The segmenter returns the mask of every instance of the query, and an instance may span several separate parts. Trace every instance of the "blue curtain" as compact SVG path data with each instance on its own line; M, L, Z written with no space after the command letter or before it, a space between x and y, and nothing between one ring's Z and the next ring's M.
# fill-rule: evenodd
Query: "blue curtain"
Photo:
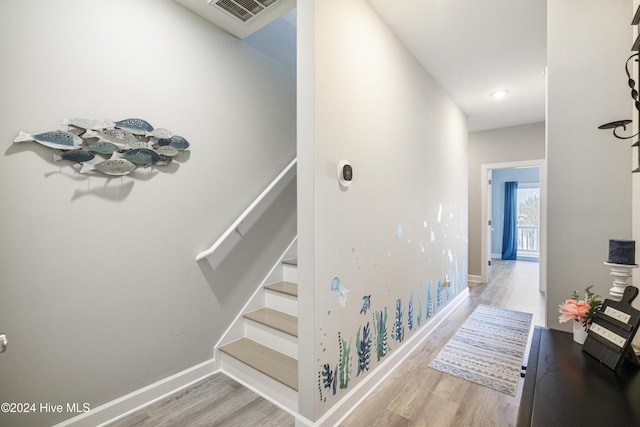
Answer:
M505 182L505 189L504 216L502 252L502 260L517 260L517 255L518 238L517 233L517 194L518 182Z

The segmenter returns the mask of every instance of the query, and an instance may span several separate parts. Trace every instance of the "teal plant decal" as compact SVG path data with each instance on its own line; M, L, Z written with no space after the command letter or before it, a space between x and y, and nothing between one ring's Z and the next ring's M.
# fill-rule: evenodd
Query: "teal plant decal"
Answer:
M366 295L362 297L363 303L363 305L360 311L360 314L366 314L366 313L370 306L370 303L371 295Z
M389 347L387 341L387 331L386 327L387 317L387 307L384 308L384 315L382 311L375 311L375 324L377 329L376 334L376 340L377 360L379 361L386 356L387 352L389 351Z
M401 343L404 339L404 327L403 322L404 312L401 308L401 300L399 297L396 302L396 311L395 318L394 327L392 331L392 338Z
M349 341L349 345L347 346L346 342L341 336L339 331L338 335L340 350L339 374L340 388L345 390L348 386L348 384L350 377L350 368L349 370L350 360L351 340Z
M372 341L370 331L370 324L368 321L364 328L360 327L358 330L356 337L357 347L358 361L358 365L357 376L359 376L361 372L369 370L369 366L371 355L372 345ZM362 338L360 338L360 333L362 329Z
M410 296L410 297L407 316L407 324L410 331L412 331L414 326L414 296L413 291Z

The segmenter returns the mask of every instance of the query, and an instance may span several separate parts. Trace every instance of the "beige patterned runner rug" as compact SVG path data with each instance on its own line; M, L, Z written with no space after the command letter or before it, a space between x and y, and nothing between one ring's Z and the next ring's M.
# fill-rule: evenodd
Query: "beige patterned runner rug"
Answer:
M499 308L480 304L476 309L442 349L436 358L429 366L443 372L499 391L511 395L515 395L519 383L521 368L530 330L533 315L529 313Z

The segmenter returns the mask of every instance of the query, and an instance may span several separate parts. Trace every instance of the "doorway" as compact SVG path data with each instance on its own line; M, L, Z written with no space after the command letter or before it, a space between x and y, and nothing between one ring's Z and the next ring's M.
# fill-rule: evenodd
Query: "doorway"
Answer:
M493 257L497 255L493 250L494 232L497 227L501 228L501 213L493 214L494 207L499 204L499 200L493 200L493 187L494 175L499 176L507 169L515 169L538 168L539 181L536 195L539 212L538 220L539 225L536 229L520 227L518 231L522 236L517 244L523 248L522 254L530 259L535 259L539 261L539 291L546 292L546 164L545 159L537 160L491 164L486 164L481 166L481 223L481 282L488 283L491 279L491 262ZM530 185L522 185L524 189Z

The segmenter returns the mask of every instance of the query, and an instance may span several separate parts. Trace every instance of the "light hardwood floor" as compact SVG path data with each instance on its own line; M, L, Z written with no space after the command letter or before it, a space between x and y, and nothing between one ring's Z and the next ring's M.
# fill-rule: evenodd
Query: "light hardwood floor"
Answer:
M490 284L470 286L470 297L455 310L443 324L426 339L424 343L411 354L340 426L346 427L381 426L476 427L494 427L514 426L517 418L523 379L515 397L428 368L429 364L459 327L479 304L489 305L533 313L533 325L543 326L545 315L544 297L538 291L538 263L515 261L494 260L493 277Z
M538 291L538 263L494 260L491 284L470 287L470 297L457 308L438 329L429 336L341 425L345 427L383 426L474 427L494 426L499 427L515 425L522 387L514 397L504 394L428 368L429 364L459 327L479 304L483 304L533 313L533 325L544 325L544 298ZM111 427L176 426L184 427L199 426L294 426L293 417L222 374L218 374L187 389L159 401L109 425Z

